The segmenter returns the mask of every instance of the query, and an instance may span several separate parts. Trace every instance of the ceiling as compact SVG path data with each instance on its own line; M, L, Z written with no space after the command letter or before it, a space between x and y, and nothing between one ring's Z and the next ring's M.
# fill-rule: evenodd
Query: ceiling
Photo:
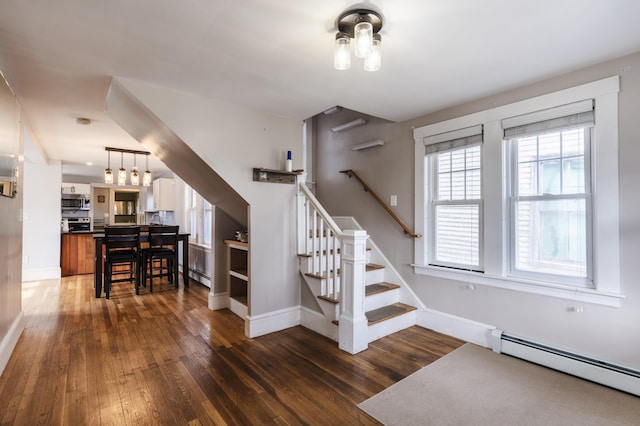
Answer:
M105 96L112 75L137 79L303 121L335 104L392 121L401 121L560 74L640 50L640 3L636 0L381 0L358 4L337 0L307 0L285 1L263 0L3 0L0 6L0 66L23 107L35 140L49 160L63 160L63 173L101 174L106 162L105 146L133 149L144 149L104 114ZM350 71L334 71L332 59L337 15L356 6L367 6L382 12L385 21L382 30L382 70L373 73L363 72L360 60L353 58ZM94 122L86 127L76 123L76 117L88 117ZM152 171L161 170L162 163L151 157ZM88 161L96 163L91 169L83 165Z

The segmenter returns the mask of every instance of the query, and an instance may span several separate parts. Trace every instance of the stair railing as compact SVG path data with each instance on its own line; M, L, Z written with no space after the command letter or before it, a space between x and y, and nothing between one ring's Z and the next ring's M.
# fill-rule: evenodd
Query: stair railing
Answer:
M320 295L340 303L339 334L339 348L353 354L360 352L368 347L368 324L364 307L365 291L366 245L368 236L365 230L350 230L342 231L303 182L300 182L297 199L298 239L298 253L312 256L313 275L326 278Z
M370 193L373 198L381 205L404 230L404 233L414 238L421 238L423 235L414 233L384 202L363 180L355 171L350 169L340 171L340 173L344 173L348 175L349 178L354 177L358 180L363 187L364 191Z
M298 253L312 256L312 267L311 272L314 276L327 278L321 292L321 296L339 302L341 294L341 270L339 256L342 244L342 231L307 187L304 183L300 183L300 191L303 196L299 198L302 206L298 205L298 219L299 223L298 230Z

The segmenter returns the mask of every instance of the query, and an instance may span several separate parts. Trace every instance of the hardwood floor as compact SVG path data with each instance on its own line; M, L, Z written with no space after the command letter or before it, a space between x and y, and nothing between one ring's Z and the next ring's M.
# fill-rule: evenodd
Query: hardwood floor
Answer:
M155 424L179 425L266 424L294 425L301 424L378 424L375 420L357 408L357 404L460 346L462 341L418 327L411 328L372 343L368 350L354 356L339 350L335 343L302 327L297 327L253 339L245 338L243 321L228 310L210 311L207 307L208 288L194 284L189 288L176 290L168 284L154 285L154 292L134 296L133 286L123 283L115 286L110 300L93 298L92 274L23 284L23 299L26 327L0 380L0 424L138 425Z

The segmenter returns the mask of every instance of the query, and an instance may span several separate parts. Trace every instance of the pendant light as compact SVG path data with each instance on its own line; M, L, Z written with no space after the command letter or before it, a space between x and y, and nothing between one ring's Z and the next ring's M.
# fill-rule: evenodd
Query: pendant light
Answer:
M105 170L105 173L104 178L105 184L112 184L113 182L113 174L112 170L110 166L110 151L108 151L108 166Z
M149 169L148 162L148 158L149 154L146 154L146 169L143 176L143 186L149 186L151 185L152 175L151 177L151 172Z
M134 152L134 163L133 167L131 171L131 175L130 179L131 181L131 185L138 186L140 182L139 181L139 176L136 163L136 155Z
M117 182L119 186L123 186L126 185L126 174L127 176L126 170L123 166L123 152L121 152L121 166L118 172L118 180Z

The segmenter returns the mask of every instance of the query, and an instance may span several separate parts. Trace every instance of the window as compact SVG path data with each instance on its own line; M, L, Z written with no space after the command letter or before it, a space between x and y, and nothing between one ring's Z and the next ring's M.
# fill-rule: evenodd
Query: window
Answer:
M562 115L555 118L505 129L505 136L511 156L510 209L511 274L531 276L551 275L544 279L592 286L591 271L592 267L591 244L592 213L591 198L591 130L593 126L593 113L592 100L583 102L545 111L545 115ZM539 113L517 118L520 122L540 120ZM582 112L562 117L568 109L576 109ZM513 125L513 120L505 119L502 126Z
M190 231L190 241L194 243L209 246L211 245L212 223L212 205L202 197L192 188L185 184L185 207L187 227Z
M439 139L460 136L459 131L445 135L439 135L438 139L433 139L426 149L427 160L432 171L430 181L433 188L431 192L430 227L431 242L429 260L430 264L455 268L475 270L481 270L481 226L480 222L482 209L481 188L481 142L483 137L479 134L438 142ZM467 129L465 133L474 133L481 132L481 128Z
M414 273L469 284L477 284L610 306L621 306L620 263L618 173L618 104L619 78L615 76L605 79L414 129L415 148L416 232L425 236L414 241Z

